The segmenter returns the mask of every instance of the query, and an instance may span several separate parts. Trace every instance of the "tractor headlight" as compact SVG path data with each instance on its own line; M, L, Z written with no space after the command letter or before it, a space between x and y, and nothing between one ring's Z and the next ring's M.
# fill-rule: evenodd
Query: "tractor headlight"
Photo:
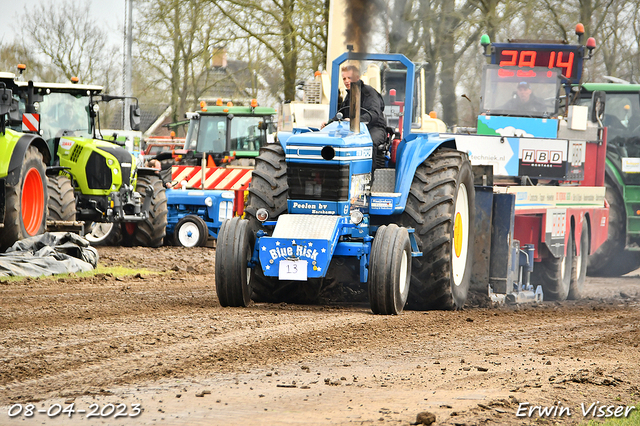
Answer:
M257 210L256 215L256 219L260 221L260 222L264 222L268 219L269 215L266 209L262 208L261 208Z
M357 224L361 223L363 219L363 213L359 210L352 210L350 213L350 218L352 222L352 223Z
M94 113L98 113L99 111L99 106L98 104L94 104L92 108Z
M211 197L207 197L204 201L205 205L208 207L212 207L213 205L213 201Z
M33 106L36 112L39 112L40 106L39 107L39 102L35 102L34 101Z

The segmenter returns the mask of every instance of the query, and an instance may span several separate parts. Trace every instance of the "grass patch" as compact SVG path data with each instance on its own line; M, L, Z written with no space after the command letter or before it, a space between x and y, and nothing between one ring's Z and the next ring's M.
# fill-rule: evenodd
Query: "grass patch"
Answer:
M56 280L61 278L90 277L100 274L110 274L116 277L122 277L133 276L139 274L149 275L150 274L163 274L163 272L153 271L146 269L133 269L122 267L109 267L99 266L91 271L75 273L67 273L35 277L14 276L4 277L0 277L0 282L16 282L24 280L28 278L47 280Z
M591 420L580 425L587 426L640 426L640 403L631 404L637 408L631 411L629 417L625 418L612 418L604 420Z

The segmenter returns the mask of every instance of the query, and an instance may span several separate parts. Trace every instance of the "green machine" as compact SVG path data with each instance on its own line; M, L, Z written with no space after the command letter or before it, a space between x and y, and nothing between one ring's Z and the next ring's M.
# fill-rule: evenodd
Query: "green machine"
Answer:
M21 133L14 131L6 126L18 120L18 103L13 97L13 92L3 80L13 80L13 74L7 73L0 73L0 252L5 250L19 240L40 234L44 232L46 225L48 202L47 181L45 173L47 163L51 157L45 141L37 135Z
M245 166L253 166L255 157L259 154L260 147L272 142L276 129L274 118L277 113L275 109L267 107L259 107L254 100L252 106L243 106L223 105L219 100L215 106L207 106L202 102L200 111L187 113L186 117L190 120L184 148L187 152L180 163L184 164L199 165L204 154L210 166L209 156L214 162L216 166L231 162L232 165Z
M605 276L617 276L630 272L640 266L640 84L606 83L584 83L580 93L580 104L590 105L596 102L604 102L605 106L604 112L603 125L607 127L607 150L605 180L607 201L610 205L609 228L607 241L590 257L588 271L590 275ZM606 98L602 99L592 96L597 91L606 92Z
M48 219L63 221L79 220L92 225L104 223L111 229L121 232L126 236L125 241L142 246L156 247L161 245L165 236L167 208L165 190L162 182L155 169L141 167L137 164L135 156L118 144L103 140L99 130L100 126L99 103L125 97L102 95L102 87L84 84L27 82L14 80L6 84L12 84L13 98L18 101L20 120L11 124L16 127L20 126L23 131L41 135L51 153L47 159L48 191ZM131 106L131 124L134 130L139 127L140 110L137 104ZM113 235L117 232L110 232L106 235Z

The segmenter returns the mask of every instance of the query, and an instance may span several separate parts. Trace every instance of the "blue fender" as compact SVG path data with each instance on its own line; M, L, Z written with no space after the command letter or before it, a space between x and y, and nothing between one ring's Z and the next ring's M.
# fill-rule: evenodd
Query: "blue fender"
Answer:
M424 162L435 150L441 146L456 149L455 138L443 138L437 133L427 133L425 134L409 134L406 139L402 141L398 147L396 166L396 177L395 192L401 194L398 204L394 206L394 213L397 214L404 211L412 181L418 166Z
M294 128L292 132L278 132L277 139L280 144L285 152L286 150L286 146L288 139L292 136L310 132L315 131L310 128Z

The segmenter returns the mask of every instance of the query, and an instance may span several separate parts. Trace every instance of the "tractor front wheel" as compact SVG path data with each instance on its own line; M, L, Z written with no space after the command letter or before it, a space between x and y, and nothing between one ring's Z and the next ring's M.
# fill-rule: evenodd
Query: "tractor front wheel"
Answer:
M396 315L402 312L406 303L409 291L411 276L411 249L409 235L405 228L401 228L394 224L387 226L380 226L376 233L371 250L369 274L369 299L371 308L374 314Z
M215 255L215 279L216 291L220 304L224 307L246 307L250 303L252 291L251 284L252 269L249 265L252 256L253 244L253 234L250 230L249 221L235 217L223 222L218 235L218 244Z
M0 250L5 250L19 240L44 233L46 226L46 222L48 206L48 193L43 156L35 146L30 146L26 152L19 173L18 184L6 187L5 202L5 214L4 227L0 235Z
M120 245L122 238L121 227L119 223L99 222L91 222L85 236L85 237L92 245L97 246Z
M288 188L285 152L280 144L269 144L260 148L260 155L256 157L255 164L248 193L247 206L245 210L253 233L262 228L262 224L255 217L258 209L262 208L266 209L269 215L269 220L276 220L279 215L287 212L287 200ZM296 292L288 288L289 283L279 281L277 277L268 277L263 274L261 265L257 265L254 270L252 286L255 300L263 302L295 301L289 298ZM307 283L298 283L297 288L304 287ZM220 246L220 239L218 239L217 250Z
M176 245L184 247L201 247L205 246L208 238L208 228L206 223L200 216L192 215L187 215L178 222L175 228L174 235L174 241Z
M570 287L567 299L573 300L580 299L584 291L584 285L586 277L589 246L589 236L588 227L586 226L587 222L585 220L582 230L580 242L580 254L576 254L576 250L571 251L574 253L572 266ZM575 241L572 234L571 239L575 243Z
M563 301L567 299L570 289L573 265L573 256L572 235L570 235L569 244L566 250L566 255L558 258L554 257L544 244L540 246L540 250L544 253L542 261L535 264L531 277L531 282L534 286L541 285L543 290L543 294L544 300L548 300Z

